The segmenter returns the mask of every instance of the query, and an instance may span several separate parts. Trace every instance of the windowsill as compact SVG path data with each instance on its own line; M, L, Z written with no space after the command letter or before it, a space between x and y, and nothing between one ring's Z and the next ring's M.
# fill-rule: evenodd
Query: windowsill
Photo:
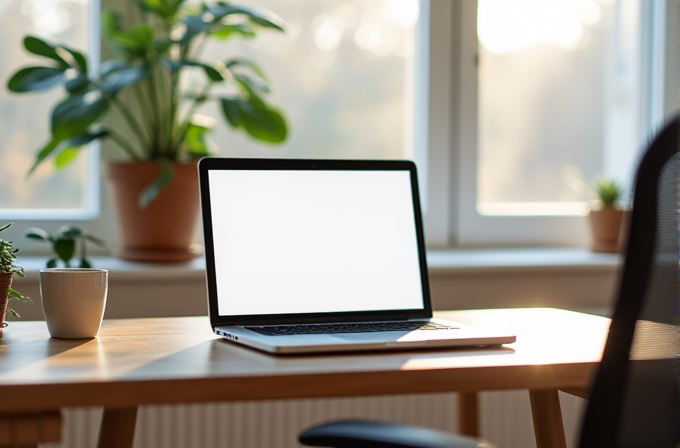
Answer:
M620 265L622 259L621 254L595 253L586 248L580 247L561 247L557 248L503 248L481 249L453 249L429 250L427 254L429 270L431 274L473 274L530 273L567 272L572 273L586 270L590 272L599 271L616 271Z
M612 271L618 269L622 257L618 254L594 253L585 248L496 248L494 249L434 249L427 252L428 266L431 274L476 274L537 272L574 272L584 270ZM180 263L149 263L131 262L108 256L95 256L90 258L95 267L110 270L109 275L121 279L192 279L203 278L205 270L205 261L202 256L188 262ZM28 275L35 273L44 268L46 257L34 256L26 256L19 259L20 264L24 267Z
M462 309L547 306L570 309L609 309L613 298L621 256L614 254L595 254L584 248L498 248L494 249L456 249L428 251L430 290L434 309ZM207 314L205 270L205 262L203 256L186 263L141 263L124 261L110 256L91 257L95 267L109 270L109 292L105 318L115 318L202 315ZM14 288L39 302L39 270L43 268L48 256L21 256L18 263L26 269L26 278L14 278ZM26 320L42 320L42 308L21 303L12 305Z

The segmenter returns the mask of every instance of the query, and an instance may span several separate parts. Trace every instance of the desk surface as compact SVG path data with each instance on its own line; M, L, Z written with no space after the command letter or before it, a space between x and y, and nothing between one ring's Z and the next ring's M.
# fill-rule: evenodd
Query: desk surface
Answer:
M475 348L431 351L276 357L218 339L211 333L207 317L136 319L104 321L99 337L89 340L50 340L44 322L12 322L0 339L0 411L29 411L78 406L128 407L149 404L255 400L483 390L584 388L588 386L593 369L599 361L610 321L606 318L554 309L506 309L494 310L443 312L436 314L460 322L505 327L517 333L517 342L500 348Z

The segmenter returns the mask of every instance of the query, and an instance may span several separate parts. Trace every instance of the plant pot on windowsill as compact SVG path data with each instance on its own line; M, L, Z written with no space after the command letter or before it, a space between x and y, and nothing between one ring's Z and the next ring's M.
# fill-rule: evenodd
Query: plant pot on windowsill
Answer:
M172 163L173 179L144 207L140 207L140 198L143 190L157 178L160 168L158 164L153 162L107 162L104 170L112 200L112 205L115 209L122 243L122 247L114 249L114 254L120 258L135 261L170 262L186 261L195 257L198 253L192 245L192 237L197 223L199 204L197 169L195 163Z
M626 212L612 205L596 209L591 209L588 215L588 219L591 231L592 240L591 241L591 250L595 252L610 253L616 253L621 252L622 248L621 239L623 226Z

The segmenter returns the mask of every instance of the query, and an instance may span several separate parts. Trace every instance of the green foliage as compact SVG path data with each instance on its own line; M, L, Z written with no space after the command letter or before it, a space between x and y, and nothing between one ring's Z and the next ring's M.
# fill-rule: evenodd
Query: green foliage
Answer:
M191 4L185 0L137 0L132 2L139 10L143 22L126 25L116 13L106 10L101 17L102 35L118 57L102 62L97 73L88 72L87 55L63 45L46 41L34 36L25 37L23 44L26 51L45 59L45 65L25 67L13 73L7 82L7 88L14 93L36 92L61 87L65 97L54 106L51 116L51 138L37 153L31 171L50 158L58 169L66 166L76 158L80 148L97 139L110 138L134 161L155 161L161 164L160 176L143 192L140 204L147 204L173 176L163 169L163 161L181 162L209 155L208 127L197 128L196 123L202 121L195 111L207 101L217 101L221 106L224 119L232 128L262 142L278 145L287 139L288 127L283 111L268 102L269 82L261 68L252 61L237 58L215 61L200 60L206 41L213 39L223 42L235 38L254 38L261 29L283 31L281 20L269 12L224 2ZM181 80L184 73L191 70L203 72L203 85L184 88ZM103 122L103 118L114 108L124 120L114 125ZM122 92L129 92L130 96L121 99Z
M20 249L13 247L12 242L0 239L0 273L7 274L16 274L22 277L24 276L24 269L16 264L16 255ZM4 231L12 225L12 223L8 223L0 227L0 232Z
M11 242L0 239L0 273L7 274L15 274L21 277L25 275L24 269L16 264L16 255L20 249L14 247ZM22 295L12 288L10 286L9 291L9 299L24 301L33 303L31 299ZM7 311L16 318L20 318L19 314L13 309L8 307ZM10 222L0 227L0 233L12 225L12 223Z
M78 227L61 227L57 234L51 235L41 228L30 228L25 233L25 237L36 241L50 243L55 256L47 261L46 268L52 268L57 267L60 260L66 268L71 267L71 262L77 251L79 254L79 260L78 267L83 268L90 268L93 266L86 253L86 242L91 242L101 247L105 247L105 243L97 237L83 233Z
M615 205L622 195L622 190L619 184L615 180L600 177L595 182L594 189L603 207Z

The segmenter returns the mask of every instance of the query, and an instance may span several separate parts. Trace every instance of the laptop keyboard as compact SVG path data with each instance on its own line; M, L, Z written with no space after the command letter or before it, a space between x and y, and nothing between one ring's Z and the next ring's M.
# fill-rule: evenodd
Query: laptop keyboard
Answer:
M323 334L342 333L359 333L389 331L439 330L446 330L458 328L430 322L424 324L421 322L371 322L367 323L318 324L287 325L275 326L249 326L245 328L267 336L289 335Z

